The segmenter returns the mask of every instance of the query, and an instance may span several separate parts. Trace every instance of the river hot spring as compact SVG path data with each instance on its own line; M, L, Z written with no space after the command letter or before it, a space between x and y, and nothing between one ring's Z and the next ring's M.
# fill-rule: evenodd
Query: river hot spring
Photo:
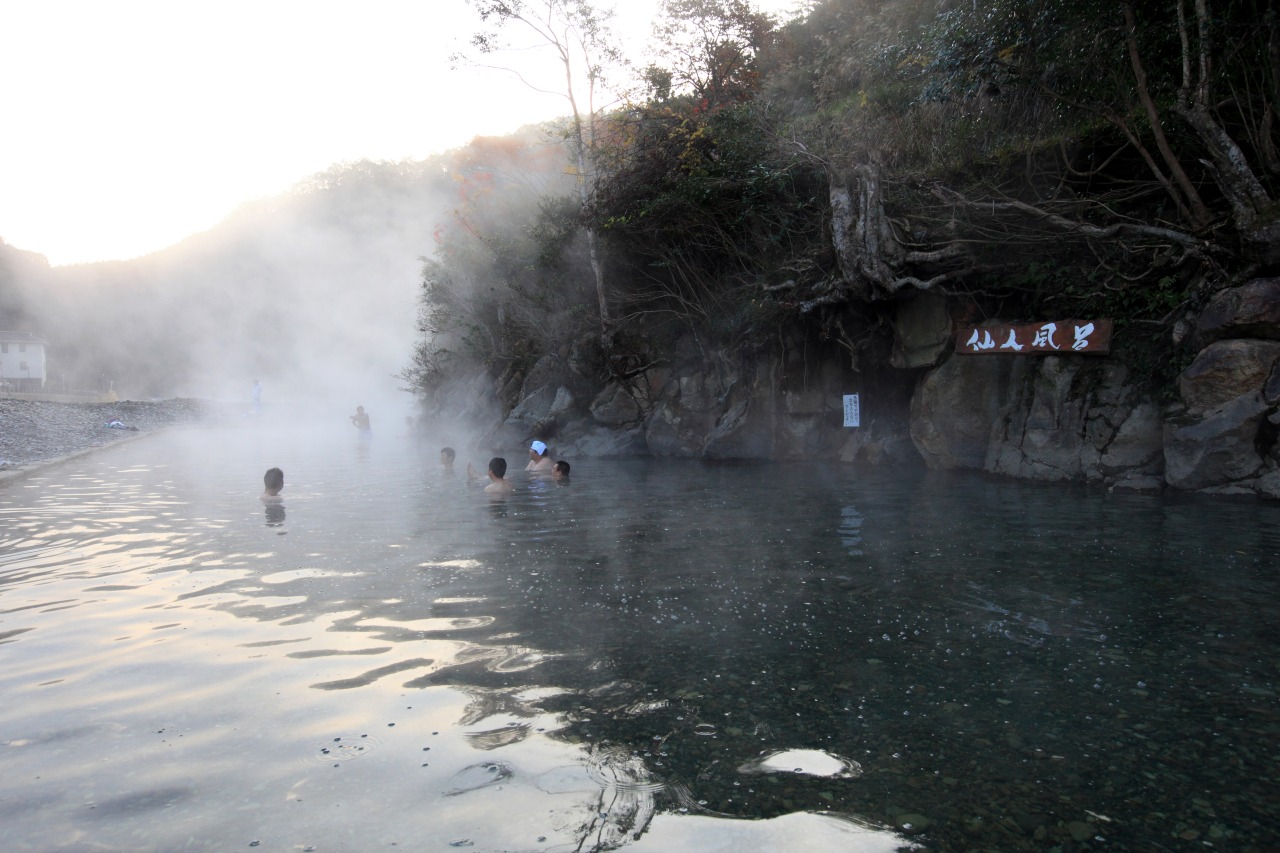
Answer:
M569 486L526 477L523 447L508 450L516 494L493 502L463 475L468 460L483 471L488 455L464 450L465 435L422 442L384 432L363 442L343 423L331 429L188 428L121 444L0 486L0 814L6 851L365 850L591 851L1184 850L1266 850L1280 844L1279 530L1275 505L1111 494L1078 486L1016 483L963 474L819 464L707 465L692 461L575 459ZM283 504L260 503L264 470L284 469ZM439 444L460 448L453 476L440 469Z

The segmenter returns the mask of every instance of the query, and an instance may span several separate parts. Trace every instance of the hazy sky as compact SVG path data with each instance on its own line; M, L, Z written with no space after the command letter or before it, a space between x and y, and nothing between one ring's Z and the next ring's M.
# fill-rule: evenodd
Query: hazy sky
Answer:
M0 237L12 246L42 253L54 264L128 258L154 251L214 225L246 200L276 194L339 161L416 159L463 144L476 135L501 133L566 112L563 99L533 94L507 76L472 68L450 71L449 54L463 48L477 21L464 0L223 0L217 4L178 0L3 0L0 33L0 116ZM638 43L647 40L657 0L619 2L620 32ZM756 7L776 13L795 9L796 0L757 0Z

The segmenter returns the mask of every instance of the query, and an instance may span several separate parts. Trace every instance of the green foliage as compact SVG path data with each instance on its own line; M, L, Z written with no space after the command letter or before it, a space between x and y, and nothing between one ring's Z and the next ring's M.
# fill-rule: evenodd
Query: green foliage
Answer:
M755 11L746 0L662 0L661 16L655 30L658 54L667 64L667 93L688 94L706 110L747 101L757 92L759 81L759 59L773 35L773 23L767 16Z
M585 251L579 204L567 172L563 145L530 139L479 140L458 153L450 169L457 203L449 220L437 226L435 256L424 260L418 325L423 336L405 380L425 394L454 372L465 373L481 366L500 371L508 367L527 369L541 356L580 334L593 318L583 308L590 303L591 274Z
M1212 119L1256 168L1260 189L1249 203L1264 224L1274 215L1280 169L1274 130L1280 87L1268 50L1276 20L1264 0L1214 2L1204 35L1197 31L1193 4L1183 4L1186 38L1179 31L1178 5L1166 0L1135 0L1127 6L1096 0L994 0L982 4L947 0L825 0L780 28L737 3L667 0L662 61L641 74L648 99L606 116L594 141L589 205L521 203L487 219L477 210L464 212L471 231L451 237L440 258L451 280L490 287L490 295L457 311L473 319L463 339L490 360L534 357L582 326L583 228L601 234L616 315L636 334L673 319L729 341L759 337L789 318L828 324L832 318L807 314L818 303L848 310L841 293L851 288L832 246L829 189L873 165L897 254L876 259L914 285L940 273L957 273L935 287L994 316L1113 317L1122 341L1152 370L1175 362L1168 329L1189 297L1190 282L1226 279L1247 261L1229 227L1238 199L1214 162L1219 153L1185 117L1184 42L1196 77L1202 49ZM1199 193L1210 215L1191 214L1187 199ZM1131 8L1137 26L1127 27L1124 9ZM511 214L525 224L499 226Z
M676 104L649 107L630 116L631 142L618 168L601 183L593 213L598 217L616 263L627 269L631 285L620 294L632 311L665 310L716 323L739 315L739 301L763 294L758 284L793 259L820 252L821 235L813 229L823 218L821 178L813 167L779 152L758 112L744 105L705 112L691 97ZM751 324L729 322L730 327L744 329Z
M1186 302L1189 295L1189 289L1186 283L1173 276L1163 276L1143 286L1108 288L1094 295L1100 311L1120 319L1120 326L1145 321L1160 321Z

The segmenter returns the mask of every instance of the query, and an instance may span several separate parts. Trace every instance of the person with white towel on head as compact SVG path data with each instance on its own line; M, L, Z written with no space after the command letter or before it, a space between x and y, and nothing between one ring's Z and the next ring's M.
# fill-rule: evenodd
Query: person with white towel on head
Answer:
M547 454L547 447L545 443L535 439L531 444L529 452L530 461L526 466L525 470L532 473L541 474L550 474L553 466L553 461Z

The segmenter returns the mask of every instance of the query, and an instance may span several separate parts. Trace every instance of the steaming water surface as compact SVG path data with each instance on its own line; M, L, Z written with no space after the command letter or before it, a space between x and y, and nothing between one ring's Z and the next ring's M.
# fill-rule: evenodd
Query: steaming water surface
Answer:
M439 469L435 450L386 434L362 443L349 433L246 429L177 431L112 448L0 488L0 810L5 850L448 850L522 851L897 850L1269 849L1280 842L1280 702L1277 698L1280 539L1274 506L1103 495L1075 488L985 481L976 477L812 466L708 467L693 463L575 461L572 486L516 479L518 494L497 504ZM282 507L258 502L262 471L275 464L287 473Z

